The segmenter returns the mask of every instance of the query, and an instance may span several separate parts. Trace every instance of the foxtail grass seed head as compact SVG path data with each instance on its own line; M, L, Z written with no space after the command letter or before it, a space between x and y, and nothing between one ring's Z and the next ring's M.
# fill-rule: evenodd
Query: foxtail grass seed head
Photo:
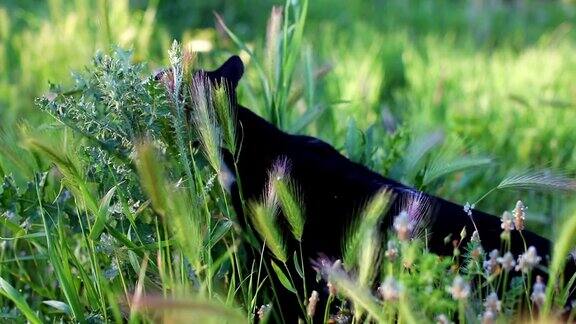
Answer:
M304 206L298 189L294 182L290 177L290 163L286 157L281 157L274 162L272 169L269 173L269 182L268 186L269 192L269 197L277 197L279 204L284 216L288 222L292 233L297 240L301 241L304 229L304 212Z
M514 221L513 217L511 213L507 211L506 211L502 214L501 221L501 228L502 228L504 232L508 233L513 230L514 230Z
M168 88L170 92L171 98L175 103L179 101L181 87L183 82L182 56L182 50L180 45L175 39L169 52L170 69L167 71L172 75L170 78L170 87Z
M189 49L184 49L182 53L182 60L183 78L187 78L192 75L192 71L194 62L197 54ZM185 80L188 81L190 80Z
M319 295L317 291L315 290L313 290L309 299L308 300L307 310L307 314L309 317L313 317L315 315L316 309L317 304L319 300Z
M374 242L380 242L380 239L377 233L373 229L368 231L367 235L362 239L361 246L357 260L357 279L359 284L363 286L369 286L375 278L375 272L378 267L377 263L380 253L380 244L374 244Z
M388 240L387 244L387 248L385 252L385 257L391 262L395 260L398 256L399 253L398 248L396 241L392 240Z
M432 204L431 200L427 195L420 193L409 193L400 195L400 208L407 213L411 225L410 238L414 238L423 237L430 221L430 216L432 208Z
M470 285L460 276L456 276L453 281L452 285L451 286L447 288L448 292L451 294L453 299L456 300L465 300L469 297L471 290Z
M235 125L236 121L235 110L231 105L230 96L225 86L221 85L214 88L213 94L214 100L214 107L216 112L216 116L219 124L222 129L224 146L229 149L232 154L236 155L236 129Z
M397 235L400 240L405 241L409 239L410 238L410 234L413 228L413 224L411 224L408 214L406 211L401 211L400 214L395 217L393 224L394 230L396 231Z
M381 297L384 301L396 301L399 299L401 291L401 286L399 282L395 280L392 276L388 276L382 284L378 288L378 292Z
M221 156L221 135L213 105L212 94L212 87L208 79L205 74L201 73L195 76L189 86L189 92L191 100L191 119L199 139L205 156L214 171L221 172L222 157Z
M498 257L497 260L498 262L505 271L510 271L515 267L516 263L513 254L510 252L506 252L502 257Z
M524 221L525 223L525 212L526 208L522 201L519 200L516 205L514 211L513 209L514 222L515 228L520 231L524 230L525 226Z
M499 252L496 248L489 253L489 259L483 262L483 267L487 274L491 275L496 272L498 266L498 262Z
M501 301L500 301L496 292L492 292L487 296L485 300L484 305L486 311L490 311L494 314L496 315L500 313L501 309Z
M518 257L518 261L515 270L523 273L527 273L535 267L541 261L541 257L537 255L536 247L530 246L527 251Z
M278 57L278 51L279 49L278 42L281 36L281 32L283 17L283 10L282 6L273 6L272 11L267 24L266 33L265 60L265 64L266 71L270 80L273 80L275 69L277 63Z
M260 202L251 201L247 204L255 227L257 231L265 242L266 247L271 250L277 259L281 260L282 262L286 262L287 258L286 246L281 232L278 226L276 214L277 214L277 205L275 204L270 206Z
M546 287L542 277L537 275L536 280L536 281L533 287L533 291L530 297L530 298L535 305L540 308L544 304L546 295L545 294Z

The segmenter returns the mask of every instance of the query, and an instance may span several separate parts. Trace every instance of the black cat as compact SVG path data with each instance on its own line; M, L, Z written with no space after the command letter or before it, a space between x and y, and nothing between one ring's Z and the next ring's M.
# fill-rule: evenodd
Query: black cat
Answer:
M474 210L471 217L465 212L463 206L423 193L376 173L361 165L349 160L328 144L314 137L288 134L239 104L236 97L236 87L244 72L244 66L239 56L233 56L215 71L201 71L214 85L223 83L227 88L237 121L236 130L239 151L235 157L242 186L242 193L245 200L256 200L261 199L272 164L280 158L287 158L291 166L290 175L302 190L302 196L306 211L306 221L302 240L305 261L317 258L320 253L334 259L341 258L341 250L346 231L357 213L371 196L385 188L393 192L396 198L385 219L382 230L387 230L393 217L397 214L406 198L418 199L432 206L427 229L427 246L430 251L439 255L453 255L453 245L444 239L451 234L453 238L459 238L461 230L466 227L468 240L477 226L484 250L501 249L501 221L498 217ZM275 302L276 307L280 307L286 321L296 320L297 316L303 317L292 293L280 288L281 295ZM529 231L522 231L528 246L534 246L546 266L551 254L551 241ZM524 252L525 248L518 231L511 231L511 252L516 256ZM235 207L240 219L246 222L242 211L236 181L230 185ZM325 284L316 283L313 275L309 275L307 285L321 292L325 291ZM232 154L223 152L225 162L230 170L234 170ZM567 272L574 273L574 262L568 261ZM309 262L306 271L308 275L314 272Z

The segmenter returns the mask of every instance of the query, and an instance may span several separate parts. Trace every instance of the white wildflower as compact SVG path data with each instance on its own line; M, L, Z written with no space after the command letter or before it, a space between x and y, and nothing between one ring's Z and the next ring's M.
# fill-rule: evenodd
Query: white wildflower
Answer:
M271 304L264 304L258 309L257 314L259 319L262 320L265 318L270 311L272 306Z
M396 242L392 240L389 240L387 243L387 248L385 252L385 257L390 261L394 261L398 255L398 248Z
M546 287L541 276L537 276L536 278L536 282L533 287L533 291L530 298L531 298L532 302L539 307L540 307L544 304L545 300L545 293Z
M460 276L456 276L454 279L451 287L448 287L448 292L450 292L452 296L453 299L458 300L463 300L468 298L470 294L471 288L470 290L470 285Z
M495 315L501 312L501 302L498 298L498 296L495 292L491 292L486 298L484 305L486 311L490 311Z
M483 314L481 323L484 324L494 324L495 322L496 314L490 310L486 310Z
M465 205L464 204L464 209L465 213L469 216L472 216L472 212L475 207L475 204L471 204L468 202L467 201Z
M399 299L401 291L401 286L393 277L389 276L388 276L378 289L378 292L384 301L395 301Z
M494 273L496 271L498 264L499 251L495 249L489 253L489 259L483 262L483 267L486 272L490 275Z
M541 257L537 255L536 247L530 246L526 252L518 257L518 261L516 266L515 269L517 271L521 271L524 273L526 273L533 269L541 260Z
M502 267L505 271L509 271L513 269L515 267L516 263L514 259L514 257L511 252L506 252L503 257L498 257L497 259L498 263L500 263Z
M413 229L413 225L410 221L408 213L405 211L401 211L400 214L395 217L393 224L393 226L397 234L399 239L403 241L408 240Z
M501 219L501 223L502 221L501 227L504 231L504 232L508 233L513 230L514 230L514 222L513 217L511 213L507 211L505 211L502 216Z

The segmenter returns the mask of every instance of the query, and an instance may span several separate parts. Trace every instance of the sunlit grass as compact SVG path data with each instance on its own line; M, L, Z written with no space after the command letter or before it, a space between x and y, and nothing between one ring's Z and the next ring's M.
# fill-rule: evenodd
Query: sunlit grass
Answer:
M499 215L521 197L528 206L527 226L544 223L536 231L553 238L556 245L544 293L532 290L534 283L507 273L485 273L482 263L490 257L476 245L458 246L466 265L426 252L424 220L409 239L400 219L388 234L376 230L393 198L386 191L370 198L344 240L343 261L323 260L324 277L329 283L331 305L353 302L339 314L332 308L314 310L328 319L338 316L382 322L463 319L473 322L494 315L501 321L536 315L537 302L545 298L540 320L556 315L575 279L559 275L573 246L574 229L573 210L571 194L575 189L576 156L573 152L576 69L574 36L565 20L572 5L565 2L538 3L530 1L515 9L504 2L388 1L385 8L372 8L361 2L294 1L251 15L256 4L237 9L238 17L225 12L217 18L217 29L188 30L182 40L202 39L205 51L193 65L177 42L172 46L168 30L193 26L175 27L157 18L161 3L152 0L138 10L127 1L49 1L39 6L47 11L16 11L11 4L0 4L0 171L0 319L10 321L77 321L140 322L201 320L216 322L254 322L257 317L273 320L281 318L282 300L275 300L269 284L273 278L300 300L303 320L311 323L308 300L314 293L300 280L317 274L304 272L301 242L307 217L298 180L290 176L290 160L279 160L272 169L261 201L242 201L242 209L255 231L241 232L230 196L218 182L222 169L221 146L237 154L235 117L224 89L210 89L204 81L191 85L190 71L217 64L231 52L240 54L248 68L238 90L239 101L285 130L317 136L329 142L352 159L406 183L464 204L467 200ZM153 83L151 69L171 65L176 89ZM502 304L497 314L487 313L487 298L494 290ZM532 307L516 314L519 300ZM209 10L198 5L200 15L211 16ZM512 281L503 296L498 288ZM288 224L285 232L277 225L280 221ZM532 17L541 14L549 18L541 21ZM65 84L50 88L48 81ZM252 24L268 28L253 31ZM211 97L198 96L212 90ZM133 65L147 60L149 65Z

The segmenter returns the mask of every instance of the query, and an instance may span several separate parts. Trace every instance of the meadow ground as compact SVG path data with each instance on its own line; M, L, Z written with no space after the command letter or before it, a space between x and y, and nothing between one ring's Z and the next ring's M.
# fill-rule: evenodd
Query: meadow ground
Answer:
M342 153L376 171L430 193L498 215L515 209L519 199L527 206L526 227L555 241L560 256L574 245L574 176L576 167L574 120L576 116L576 4L572 1L430 1L289 1L287 5L273 1L73 1L50 0L40 3L33 1L0 1L0 177L0 321L152 321L163 315L168 320L205 316L206 320L251 321L260 314L277 320L277 307L263 307L267 276L279 276L288 288L297 291L305 308L311 292L292 286L290 278L301 273L286 273L286 262L302 263L296 255L262 264L245 262L245 238L236 228L228 197L216 180L219 169L208 144L200 151L186 145L198 135L183 125L178 104L170 105L165 92L148 81L155 69L168 66L189 68L190 63L172 40L198 53L193 67L215 67L232 54L240 54L248 68L238 90L240 101L286 131L316 136L334 145ZM565 285L542 287L523 276L514 281L500 262L498 272L484 265L492 258L477 246L460 247L466 263L440 262L417 242L404 242L393 233L366 244L365 253L344 264L355 269L356 276L334 269L332 279L340 292L333 300L350 299L354 313L339 316L383 322L446 318L475 322L488 319L490 310L500 322L516 318L520 299L531 305L522 316L553 315L566 298ZM375 273L374 255L386 255L392 248L400 256ZM514 282L509 291L495 299L490 295L509 280ZM368 288L376 281L381 283L380 298ZM553 258L551 273L561 268L562 257ZM175 315L162 312L167 309L186 309ZM231 143L224 130L220 137L224 144ZM420 271L406 271L407 261ZM373 206L385 205L383 196Z

